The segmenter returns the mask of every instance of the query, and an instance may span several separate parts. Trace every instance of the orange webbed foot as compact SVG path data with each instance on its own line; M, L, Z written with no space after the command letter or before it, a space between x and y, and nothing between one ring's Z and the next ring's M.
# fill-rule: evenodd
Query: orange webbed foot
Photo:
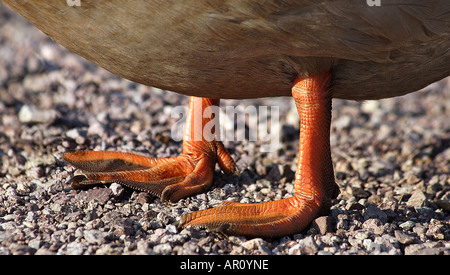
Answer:
M69 182L74 189L99 184L105 184L115 182L134 189L147 192L159 197L164 201L176 202L180 199L199 193L207 189L211 185L213 178L213 172L215 161L215 157L205 156L195 156L183 154L174 158L167 158L159 159L128 153L123 153L103 151L80 151L72 153L65 153L64 160L86 173L82 175L78 175L72 178ZM235 169L231 166L230 170Z
M203 126L214 118L202 118L194 124L195 118L194 114L200 114L208 107L219 103L210 99L191 97L183 142L183 152L177 157L160 159L129 153L124 153L105 151L81 151L64 154L64 160L86 173L73 177L69 182L73 188L80 188L100 184L105 184L115 182L131 188L150 193L159 197L164 201L175 202L183 198L205 191L212 183L216 161L225 173L232 173L236 172L236 166L221 142L211 137L206 139L201 134L197 141L193 135L198 133L197 128L203 129ZM214 131L209 134L214 135Z
M226 202L215 208L194 212L183 216L179 222L182 227L191 226L203 228L226 235L242 235L264 237L277 237L292 234L299 232L308 226L312 220L322 213L328 210L332 199L338 195L339 189L335 182L330 149L331 95L328 89L329 72L303 79L299 78L295 81L292 92L301 121L299 155L295 183L295 193L292 197L276 201L250 204Z

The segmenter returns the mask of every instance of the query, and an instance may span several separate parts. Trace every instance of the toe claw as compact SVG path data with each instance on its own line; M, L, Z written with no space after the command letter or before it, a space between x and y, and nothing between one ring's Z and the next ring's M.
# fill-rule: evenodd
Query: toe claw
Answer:
M71 178L67 181L67 184L70 184L72 188L77 189L83 188L86 185L82 184L82 183L87 180L87 177L84 175L77 175Z
M170 187L172 186L168 186L164 188L160 196L161 201L164 202L170 201L172 202L176 202L172 200L172 195L174 192L173 188Z

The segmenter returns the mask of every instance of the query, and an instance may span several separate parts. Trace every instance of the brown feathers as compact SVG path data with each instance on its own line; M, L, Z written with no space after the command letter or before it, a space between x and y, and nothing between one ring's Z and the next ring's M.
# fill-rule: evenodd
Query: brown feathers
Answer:
M170 0L158 1L123 0L81 0L81 6L69 7L65 1L25 0L2 0L5 3L62 45L110 71L118 75L136 82L184 94L215 98L248 98L289 95L293 80L297 75L306 76L331 69L333 73L332 90L334 97L359 100L391 97L415 91L450 74L450 0L383 0L380 6L370 6L363 0L324 0L270 1L250 0L228 1L216 0L187 2Z

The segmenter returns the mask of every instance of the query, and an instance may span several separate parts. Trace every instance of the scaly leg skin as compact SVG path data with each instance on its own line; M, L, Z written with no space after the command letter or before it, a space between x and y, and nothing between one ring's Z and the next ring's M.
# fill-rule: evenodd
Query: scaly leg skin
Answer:
M64 154L64 160L86 173L72 178L69 182L73 188L80 188L100 184L116 182L131 188L147 192L160 197L162 201L176 202L180 199L205 191L212 184L214 168L217 161L223 171L228 174L236 172L236 165L222 144L217 138L214 125L215 113L211 113L211 106L218 106L220 101L206 98L190 97L189 108L183 139L183 152L178 157L158 159L134 154L104 151L81 151Z
M328 88L331 73L327 72L304 79L297 78L292 89L292 93L301 120L299 155L295 183L295 194L291 197L277 201L251 204L227 202L215 208L194 212L183 216L179 224L185 227L190 225L195 227L206 228L211 231L229 235L240 235L264 237L277 237L297 233L307 227L313 219L322 213L329 210L331 200L337 197L339 190L335 182L330 150L331 94Z

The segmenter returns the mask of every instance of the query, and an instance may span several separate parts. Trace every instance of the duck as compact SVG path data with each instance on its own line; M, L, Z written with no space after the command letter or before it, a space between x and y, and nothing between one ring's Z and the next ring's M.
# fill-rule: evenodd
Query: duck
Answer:
M54 1L2 0L4 4L19 14L59 44L114 74L134 82L190 96L183 138L182 154L167 158L157 158L131 153L107 151L79 151L64 153L64 160L83 172L68 181L74 189L113 182L160 197L162 201L175 202L207 190L213 183L216 163L225 174L238 173L235 162L218 137L216 126L203 130L215 120L215 115L204 116L210 108L220 106L220 99L241 99L288 96L293 97L300 119L299 153L294 185L295 192L291 197L269 202L255 203L224 202L217 207L193 212L182 216L177 224L181 227L194 226L223 234L274 238L301 232L318 216L329 211L332 201L339 195L339 187L335 181L330 144L331 111L333 98L362 101L401 96L418 90L450 75L450 0L265 0L222 0L180 1L98 0Z

